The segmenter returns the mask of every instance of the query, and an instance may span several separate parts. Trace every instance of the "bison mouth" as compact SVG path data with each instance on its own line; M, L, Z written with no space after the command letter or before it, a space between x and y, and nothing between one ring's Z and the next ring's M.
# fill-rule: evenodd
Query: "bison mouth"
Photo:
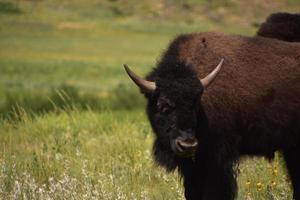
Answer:
M171 145L172 149L177 156L182 157L192 157L196 151L198 146L198 140L195 138L188 138L178 137L175 139L171 140Z

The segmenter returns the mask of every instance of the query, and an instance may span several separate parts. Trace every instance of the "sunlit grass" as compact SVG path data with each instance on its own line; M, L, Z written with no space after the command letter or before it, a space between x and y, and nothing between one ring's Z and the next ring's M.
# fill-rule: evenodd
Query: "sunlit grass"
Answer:
M82 112L62 113L58 115L54 113L43 117L39 117L33 120L24 116L17 125L6 122L1 123L1 141L0 145L2 156L1 188L5 197L12 195L48 195L55 199L63 197L67 199L69 193L75 194L77 200L87 195L84 199L98 198L103 199L117 199L118 194L124 199L148 199L142 195L146 195L150 199L179 199L182 194L182 189L179 177L175 174L166 175L165 171L156 167L152 160L151 151L152 136L148 126L145 122L144 114L140 112L111 112L107 111L102 113ZM57 191L54 195L51 187L55 187ZM44 194L39 194L40 189ZM159 192L163 189L164 193Z
M71 112L51 113L44 116L38 116L34 119L24 114L18 123L5 120L0 123L0 151L1 155L0 188L1 198L16 196L20 198L25 195L31 199L37 199L47 197L54 199L68 198L79 199L89 199L93 198L106 200L121 199L183 199L182 179L175 173L168 174L161 168L156 166L153 161L151 152L153 137L143 111L127 112L129 111L117 112L104 111L100 113L89 111L73 111ZM291 200L290 184L283 168L281 159L276 155L275 161L270 164L265 159L247 159L242 161L239 167L238 179L240 188L239 195L239 200L250 199L257 200L270 199Z
M243 160L242 161L239 169L240 173L238 178L239 182L240 190L240 196L250 200L251 199L255 200L258 199L281 199L285 200L292 199L291 183L288 176L283 159L279 153L275 155L275 160L271 162L263 158L254 158Z

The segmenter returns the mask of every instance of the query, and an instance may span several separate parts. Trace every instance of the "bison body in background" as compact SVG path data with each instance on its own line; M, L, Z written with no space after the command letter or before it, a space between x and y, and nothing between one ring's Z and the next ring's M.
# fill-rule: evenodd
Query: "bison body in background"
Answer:
M298 14L282 13L276 13L271 15L267 18L267 20L261 26L257 33L257 35L258 35L271 38L275 38L281 40L292 42L300 42L300 13Z
M145 95L148 101L147 112L151 124L156 136L154 147L154 156L157 162L168 170L178 169L184 179L185 197L189 200L233 200L236 196L237 188L235 166L241 156L245 155L256 156L265 156L272 159L276 150L282 151L292 180L295 199L300 200L300 56L300 43L292 43L258 36L254 37L247 37L208 32L204 33L190 34L179 36L172 42L153 71L144 80L135 74L125 65L126 70L129 75Z

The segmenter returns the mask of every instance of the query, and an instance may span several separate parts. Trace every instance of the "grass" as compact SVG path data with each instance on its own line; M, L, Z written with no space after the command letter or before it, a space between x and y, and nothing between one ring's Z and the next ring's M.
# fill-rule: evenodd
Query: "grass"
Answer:
M72 193L78 199L91 199L92 196L98 199L145 199L143 195L149 196L150 199L171 199L180 198L182 189L177 175L166 175L164 171L159 169L152 171L156 168L151 158L150 148L152 140L152 136L144 116L141 112L105 112L97 114L93 112L73 112L72 113L50 114L43 117L39 117L34 120L25 117L16 125L5 123L1 124L1 130L5 130L2 139L1 149L3 153L1 180L2 198L12 195L23 195L22 193L39 196L38 192L41 187L44 195L57 199L70 197L68 193ZM60 192L51 192L51 186ZM162 188L166 193L161 193ZM36 188L31 191L31 187Z
M117 111L113 112L107 111L96 113L92 111L77 111L52 113L32 119L25 114L16 124L5 120L0 123L1 147L0 195L2 199L11 198L21 199L25 196L30 199L43 199L47 197L55 199L164 199L183 199L183 193L181 178L175 173L167 174L164 170L156 166L152 159L151 152L151 147L153 139L150 128L142 111ZM286 174L283 169L281 158L277 155L275 161L272 165L262 159L243 160L239 168L239 184L240 188L239 199L291 199L290 183L287 181Z
M172 38L177 34L198 31L219 31L238 34L253 35L257 29L252 25L262 21L273 9L293 11L297 10L300 6L295 0L277 1L273 4L268 4L264 1L246 6L244 1L176 1L172 0L114 1L91 0L88 4L81 0L68 1L52 0L30 1L0 0L0 199L143 199L183 199L182 179L175 173L168 174L153 163L151 152L153 136L143 110L146 102L125 74L121 64L126 63L141 75L145 75L153 66ZM281 155L277 154L274 164L270 164L264 159L243 159L239 167L239 199L291 199L291 192Z

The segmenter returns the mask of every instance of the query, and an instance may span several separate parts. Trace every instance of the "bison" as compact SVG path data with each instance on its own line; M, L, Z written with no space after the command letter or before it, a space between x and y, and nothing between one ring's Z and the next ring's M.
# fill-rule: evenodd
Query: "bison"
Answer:
M257 34L258 35L266 37L275 38L291 42L300 42L300 14L280 13L277 13L270 15L267 19L261 26Z
M237 193L236 172L236 166L241 156L264 156L272 160L275 151L281 151L285 160L293 185L294 199L300 200L300 52L300 43L284 41L260 36L248 37L211 32L180 35L170 44L155 68L145 79L140 77L124 65L125 69L129 76L140 89L147 99L147 115L156 136L153 147L155 161L169 171L177 169L183 178L186 200L231 200L235 198Z

